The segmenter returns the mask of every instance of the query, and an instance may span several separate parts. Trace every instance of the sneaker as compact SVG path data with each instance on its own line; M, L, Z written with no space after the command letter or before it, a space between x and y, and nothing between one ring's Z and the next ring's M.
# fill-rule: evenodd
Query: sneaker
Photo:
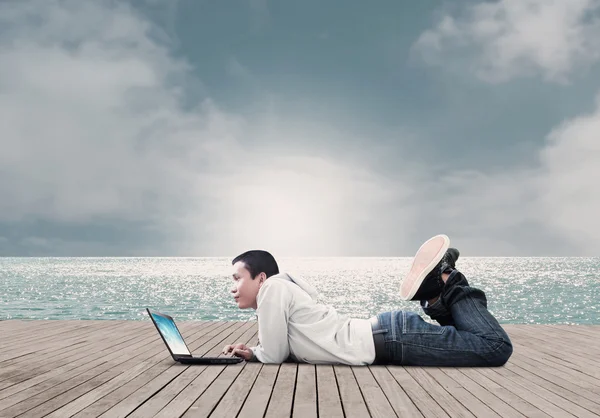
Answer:
M431 299L440 294L444 284L443 280L441 279L442 267L446 268L455 262L458 257L457 253L455 258L453 253L446 256L450 241L448 236L442 234L431 238L421 245L414 258L410 270L402 282L400 289L400 297L404 300L424 300Z
M443 271L446 271L449 266L452 270L456 269L456 262L459 258L460 254L459 250L455 248L448 248L448 249L445 254L442 261L444 262L445 266L445 268L443 268Z

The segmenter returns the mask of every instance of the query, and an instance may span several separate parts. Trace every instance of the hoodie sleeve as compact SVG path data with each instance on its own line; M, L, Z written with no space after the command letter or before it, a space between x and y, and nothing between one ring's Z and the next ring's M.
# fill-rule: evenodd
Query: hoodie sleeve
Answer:
M268 280L259 293L257 300L258 328L259 345L251 348L256 359L263 363L282 363L287 359L290 353L288 338L288 322L291 299L291 294L284 284Z

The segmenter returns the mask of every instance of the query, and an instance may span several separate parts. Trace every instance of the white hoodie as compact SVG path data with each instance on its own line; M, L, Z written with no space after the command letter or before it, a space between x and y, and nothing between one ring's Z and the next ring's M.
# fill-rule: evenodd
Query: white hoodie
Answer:
M268 278L261 288L257 296L257 305L259 345L251 348L257 360L263 363L282 363L290 356L296 361L317 364L334 364L365 365L372 364L375 358L375 350L370 320L349 318L337 313L335 309L316 302L317 292L308 282L299 278L292 278L288 273L281 273Z

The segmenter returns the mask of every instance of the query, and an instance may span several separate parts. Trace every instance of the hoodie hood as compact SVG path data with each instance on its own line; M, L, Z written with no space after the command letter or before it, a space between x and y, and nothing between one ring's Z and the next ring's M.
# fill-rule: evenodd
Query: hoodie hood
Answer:
M287 273L280 273L269 278L273 278L286 280L296 284L303 290L308 293L310 297L314 300L316 300L318 295L317 291L309 282L304 279L300 278L295 278L291 276Z

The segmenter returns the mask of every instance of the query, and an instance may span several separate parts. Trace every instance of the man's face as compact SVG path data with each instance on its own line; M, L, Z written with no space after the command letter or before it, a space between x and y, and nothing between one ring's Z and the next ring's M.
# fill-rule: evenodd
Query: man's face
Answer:
M261 273L254 278L253 280L250 273L247 269L244 262L240 261L233 265L233 275L234 285L231 291L240 309L245 309L250 308L257 309L257 295L266 277L265 273Z

